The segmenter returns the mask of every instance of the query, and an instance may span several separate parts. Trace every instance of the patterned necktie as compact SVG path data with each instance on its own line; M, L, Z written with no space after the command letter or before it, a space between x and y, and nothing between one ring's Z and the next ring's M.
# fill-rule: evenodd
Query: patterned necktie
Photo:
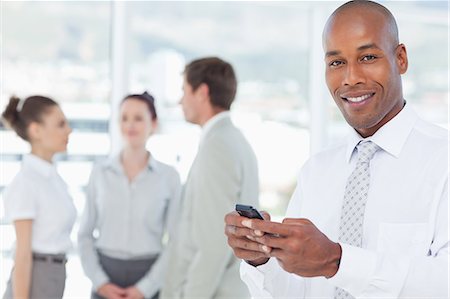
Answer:
M370 141L362 141L356 146L357 152L357 160L355 168L349 177L346 185L345 190L340 223L339 241L346 244L361 247L362 243L364 215L368 192L369 190L370 178L369 164L374 155L380 148L374 143ZM350 294L340 288L336 288L334 298L337 299L345 299L354 298Z

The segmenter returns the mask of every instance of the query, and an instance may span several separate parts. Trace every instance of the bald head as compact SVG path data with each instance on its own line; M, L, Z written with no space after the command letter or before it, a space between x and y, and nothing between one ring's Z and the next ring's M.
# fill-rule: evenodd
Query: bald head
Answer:
M395 48L399 43L398 28L394 17L388 9L382 5L372 1L357 0L355 1L350 1L342 5L335 10L329 18L325 26L323 34L323 40L325 41L329 32L334 25L342 20L350 20L350 26L353 21L357 26L358 19L354 16L358 16L361 18L371 18L376 19L378 24L384 25L378 29L383 30L392 43Z
M323 45L325 53L326 79L327 85L334 99L347 122L363 137L371 136L402 109L404 102L402 91L401 75L405 73L408 66L408 62L405 45L399 44L397 26L394 18L390 12L383 6L371 1L351 1L338 8L328 20L324 30L323 39Z

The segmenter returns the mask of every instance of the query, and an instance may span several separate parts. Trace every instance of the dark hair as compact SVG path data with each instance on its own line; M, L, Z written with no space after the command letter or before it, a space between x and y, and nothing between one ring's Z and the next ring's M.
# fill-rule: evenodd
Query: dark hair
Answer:
M131 94L126 96L122 101L122 103L130 99L136 99L141 101L145 103L146 104L151 115L151 119L154 121L157 120L157 116L156 109L154 103L154 97L151 95L146 91L142 94Z
M23 100L15 96L11 96L8 104L2 114L2 122L7 126L13 129L17 134L19 136L26 141L30 141L28 134L28 126L33 122L42 123L43 115L47 113L50 107L57 106L59 105L53 100L47 97L35 95L36 96L31 96Z
M209 95L211 100L211 104L214 106L229 110L232 103L235 97L237 88L237 81L232 65L216 57L209 57L195 60L186 65L184 72L187 83L192 86L194 91L203 83L207 85L209 89Z

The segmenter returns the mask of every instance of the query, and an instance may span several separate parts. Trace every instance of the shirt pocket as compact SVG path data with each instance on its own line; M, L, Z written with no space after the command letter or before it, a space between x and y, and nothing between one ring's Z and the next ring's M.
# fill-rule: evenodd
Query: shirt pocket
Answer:
M378 251L383 252L402 254L411 256L428 255L430 244L427 235L428 223L381 223L379 228L378 245Z

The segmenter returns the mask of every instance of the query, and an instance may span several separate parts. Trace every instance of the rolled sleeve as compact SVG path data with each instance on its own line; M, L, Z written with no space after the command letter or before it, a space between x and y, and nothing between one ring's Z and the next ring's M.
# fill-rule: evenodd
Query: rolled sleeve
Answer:
M17 220L28 219L34 219L38 213L38 209L36 200L39 195L39 192L33 186L32 182L27 182L23 179L18 179L11 184L6 190L4 194L5 217L7 221L12 222Z

